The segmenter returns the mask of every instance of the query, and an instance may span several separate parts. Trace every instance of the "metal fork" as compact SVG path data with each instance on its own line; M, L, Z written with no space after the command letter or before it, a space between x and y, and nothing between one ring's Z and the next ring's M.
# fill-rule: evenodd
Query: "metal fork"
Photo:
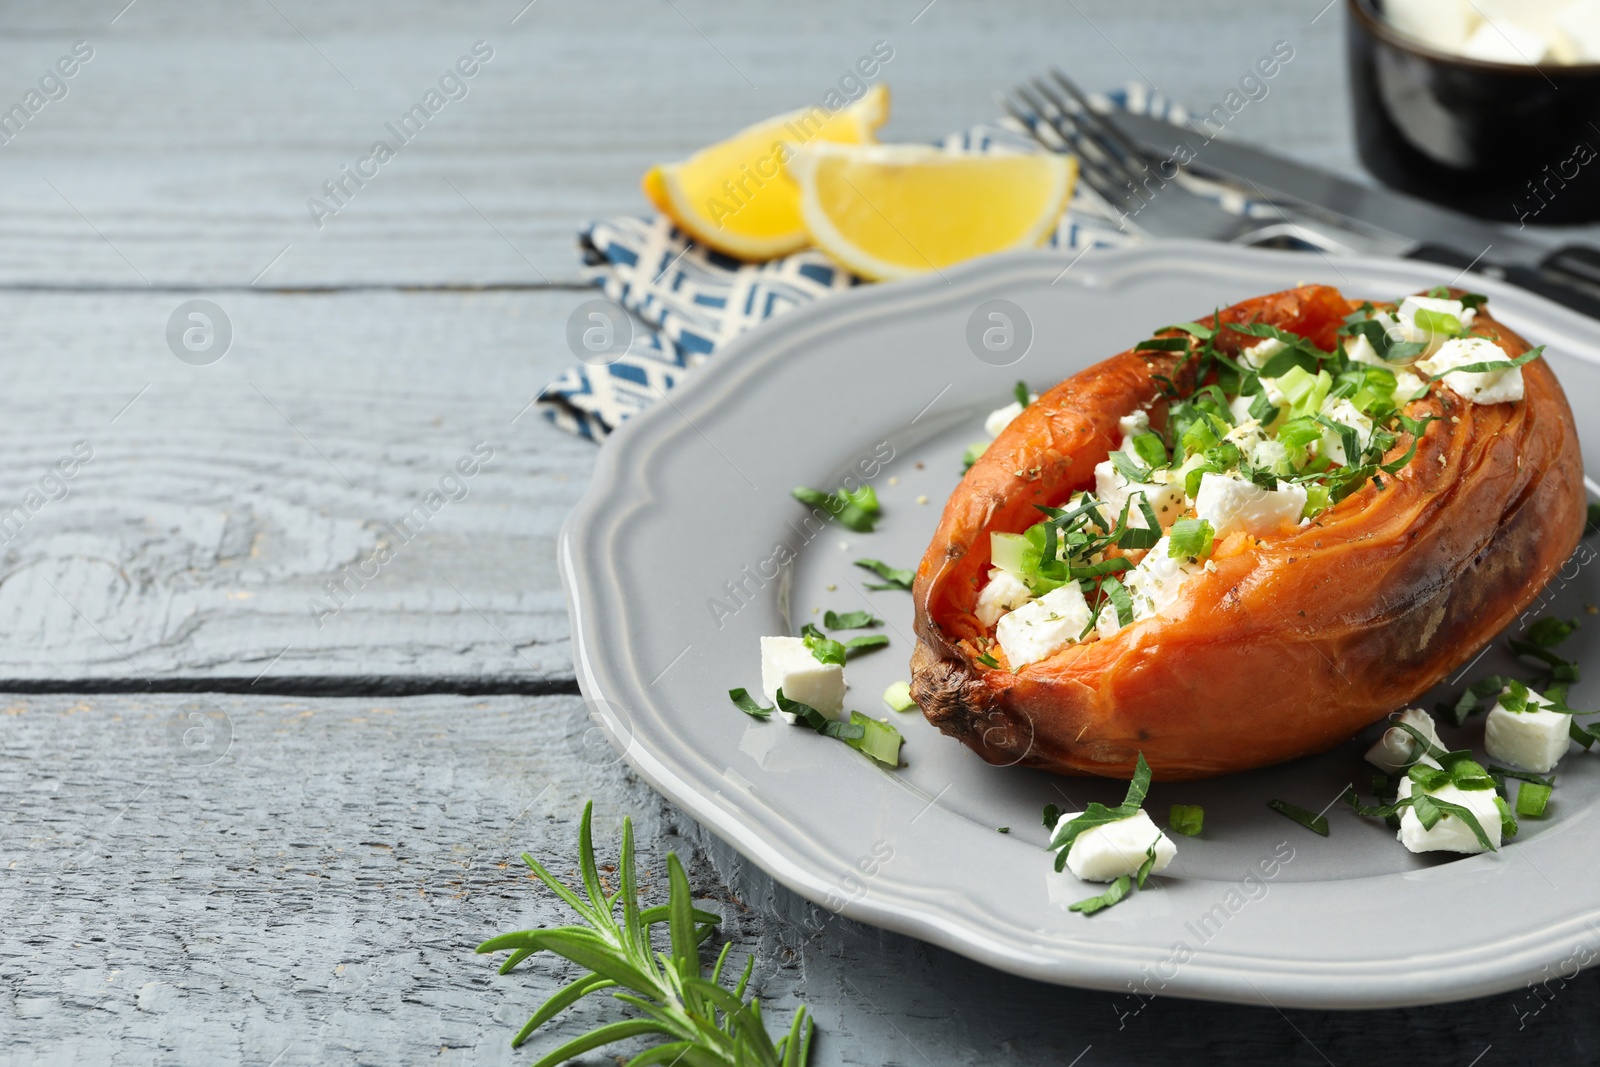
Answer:
M1236 244L1308 248L1347 254L1354 249L1327 235L1292 221L1285 215L1282 222L1270 223L1236 214L1185 187L1178 178L1182 168L1171 157L1152 166L1151 160L1106 117L1095 110L1081 90L1058 68L1050 68L1048 79L1042 76L997 97L1000 104L1042 146L1054 152L1071 152L1078 157L1083 181L1116 213L1119 226L1130 226L1152 237L1192 238Z

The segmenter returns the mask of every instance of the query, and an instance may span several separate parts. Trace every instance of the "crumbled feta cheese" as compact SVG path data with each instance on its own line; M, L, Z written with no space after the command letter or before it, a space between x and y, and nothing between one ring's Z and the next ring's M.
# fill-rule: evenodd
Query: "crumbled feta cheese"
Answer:
M1150 871L1159 872L1168 866L1176 854L1176 846L1155 824L1142 809L1132 816L1084 831L1074 841L1067 855L1066 865L1073 875L1084 881L1109 882L1124 875L1134 876L1145 862L1153 845L1155 857ZM1055 825L1058 829L1082 813L1064 813Z
M1259 370L1274 356L1288 347L1286 343L1274 338L1267 338L1242 349L1240 353L1243 361L1253 369Z
M1331 421L1350 427L1356 431L1359 448L1364 449L1372 438L1373 422L1347 398L1340 398L1324 406L1321 414ZM1334 430L1325 426L1319 448L1322 455L1339 465L1359 461L1359 455L1354 457L1346 456L1341 435Z
M1130 482L1117 471L1112 461L1108 460L1095 466L1096 494L1103 504L1102 514L1113 524L1120 516L1123 507L1134 494L1143 494L1162 527L1170 526L1187 508L1182 479L1174 477L1170 469L1152 472L1153 482ZM1129 509L1128 525L1137 528L1149 528L1138 503L1135 501Z
M1210 522L1218 540L1239 529L1258 536L1298 522L1307 502L1307 490L1301 485L1282 483L1274 490L1265 489L1237 475L1208 472L1202 475L1195 503L1197 516Z
M763 636L761 640L762 664L762 689L768 701L775 701L778 689L782 689L786 698L809 705L828 718L837 719L842 718L845 683L843 668L838 664L824 664L816 659L801 637ZM792 715L784 714L784 719L792 724L796 721Z
M1408 370L1402 369L1395 371L1396 387L1393 393L1392 400L1396 407L1403 409L1407 403L1418 396L1424 389L1427 383L1420 377Z
M990 568L988 582L980 593L974 612L985 627L992 627L1007 612L1028 602L1033 597L1029 588L1016 574L997 568Z
M1344 350L1348 358L1355 362L1379 366L1388 366L1387 362L1379 356L1369 340L1363 334L1345 339Z
M1136 410L1130 414L1119 419L1119 428L1122 438L1119 450L1132 453L1131 443L1133 438L1150 430L1149 414L1143 410Z
M1417 370L1430 376L1446 373L1443 383L1461 397L1475 403L1486 404L1521 401L1525 393L1521 367L1479 372L1450 372L1452 368L1487 362L1511 362L1510 357L1493 341L1480 337L1466 337L1451 340L1442 345L1437 352L1417 364Z
M1146 554L1139 564L1119 576L1129 593L1133 609L1133 623L1165 612L1176 602L1186 579L1202 569L1202 565L1187 558L1173 558L1168 555L1170 540L1164 535ZM1108 602L1102 608L1096 620L1096 631L1101 638L1109 638L1122 628L1114 605Z
M1076 581L1065 585L1000 616L995 628L995 637L1013 669L1043 659L1078 639L1090 620L1090 610Z
M1528 694L1528 709L1520 712L1509 711L1499 699L1488 714L1485 729L1485 749L1491 758L1537 773L1546 773L1554 768L1569 749L1571 716L1544 709L1550 703L1531 689Z
M1431 830L1424 828L1413 809L1407 808L1401 813L1401 825L1396 837L1411 852L1442 851L1477 853L1485 851L1470 826L1455 816L1445 813ZM1432 791L1430 795L1442 801L1462 806L1475 816L1491 843L1498 849L1501 842L1501 819L1495 800L1497 793L1496 789L1466 790L1448 784ZM1399 799L1412 795L1412 782L1408 776L1400 780L1397 793Z
M1458 51L1465 57L1486 61L1511 64L1536 64L1546 60L1549 46L1538 34L1514 22L1501 19L1484 21L1470 36Z
M1387 774L1394 774L1416 761L1437 767L1437 761L1420 750L1421 746L1411 734L1396 725L1388 729L1365 755L1366 760ZM1396 721L1418 730L1436 747L1445 748L1438 734L1434 720L1425 710L1413 707L1402 710Z
M1383 14L1395 28L1441 51L1456 52L1463 47L1479 19L1473 7L1462 0L1386 0L1383 6Z
M985 432L992 438L996 437L1023 411L1023 407L1019 402L1014 401L1009 404L993 411L986 417L984 425Z

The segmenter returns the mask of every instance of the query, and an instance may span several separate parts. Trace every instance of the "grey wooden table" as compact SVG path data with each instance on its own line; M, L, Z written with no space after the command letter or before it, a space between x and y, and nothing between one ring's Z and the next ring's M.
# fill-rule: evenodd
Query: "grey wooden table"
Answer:
M1026 71L1060 61L1093 86L1146 78L1188 104L1211 105L1278 39L1292 43L1296 58L1233 129L1320 164L1353 166L1342 92L1340 13L1317 0L1098 0L733 6L701 0L488 0L467 4L64 0L0 8L0 104L27 109L0 145L0 512L21 517L0 530L0 1064L526 1063L507 1040L565 972L545 965L502 979L471 948L490 933L560 921L560 911L514 861L527 848L571 870L576 812L592 796L607 840L631 812L653 869L675 847L779 1012L808 1003L820 1024L817 1064L1353 1063L1399 1054L1423 1064L1593 1061L1599 1043L1591 977L1453 1007L1350 1014L1151 1001L1035 985L908 939L827 916L764 878L592 745L573 675L552 544L561 519L584 488L595 449L518 412L568 360L563 322L581 299L572 233L587 217L640 210L639 173L748 122L817 99L874 40L893 42L894 138L925 139L991 115L990 92ZM493 50L469 88L319 228L306 204L479 40ZM493 459L373 580L356 588L347 571L475 445ZM166 344L167 320L188 299L215 301L233 325L232 349L209 367L181 363ZM78 42L73 74L26 96ZM49 476L77 448L71 480Z

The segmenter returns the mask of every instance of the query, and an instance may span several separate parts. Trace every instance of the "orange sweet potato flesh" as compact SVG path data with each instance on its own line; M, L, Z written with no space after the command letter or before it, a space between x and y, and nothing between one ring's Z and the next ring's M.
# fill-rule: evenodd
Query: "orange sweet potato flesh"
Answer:
M1125 628L1110 639L1071 645L1015 673L976 662L988 632L972 612L989 567L989 533L1023 531L1041 518L1035 504L1056 506L1093 483L1093 469L1119 443L1118 417L1145 405L1159 427L1166 416L1155 374L1172 376L1181 365L1176 354L1128 351L1078 373L1038 398L994 441L951 496L913 586L917 632L912 691L929 721L994 764L1021 764L1063 773L1129 778L1141 751L1158 780L1201 778L1267 765L1327 749L1424 693L1470 659L1527 606L1573 551L1584 529L1586 500L1577 438L1566 396L1544 359L1524 365L1524 401L1476 406L1439 385L1406 409L1414 418L1435 414L1408 466L1358 490L1302 527L1258 539L1236 534L1218 544L1212 569L1192 576L1169 611ZM1310 286L1249 300L1219 313L1223 322L1263 321L1306 336L1326 350L1335 347L1335 330L1356 304L1329 287ZM1484 308L1472 331L1496 336L1511 355L1528 350L1526 342L1493 320ZM1218 348L1236 350L1254 339L1223 329ZM1403 434L1386 462L1403 455L1411 436Z

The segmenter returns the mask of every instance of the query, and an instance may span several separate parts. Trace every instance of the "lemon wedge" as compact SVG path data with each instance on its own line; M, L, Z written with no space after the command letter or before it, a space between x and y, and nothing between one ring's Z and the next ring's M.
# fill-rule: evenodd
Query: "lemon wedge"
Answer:
M686 161L655 166L643 177L642 188L649 201L698 241L725 254L748 260L764 260L796 251L810 243L800 216L798 188L785 172L785 163L796 147L816 143L859 143L876 141L876 131L888 118L889 96L886 85L874 85L856 101L832 114L820 106L790 112L747 127L726 140L703 149Z
M855 274L873 280L895 279L935 270L978 256L1043 245L1053 232L1069 200L1077 175L1075 159L1054 154L957 155L934 147L913 145L845 145L812 142L797 148L787 168L800 187L800 213L814 244Z

